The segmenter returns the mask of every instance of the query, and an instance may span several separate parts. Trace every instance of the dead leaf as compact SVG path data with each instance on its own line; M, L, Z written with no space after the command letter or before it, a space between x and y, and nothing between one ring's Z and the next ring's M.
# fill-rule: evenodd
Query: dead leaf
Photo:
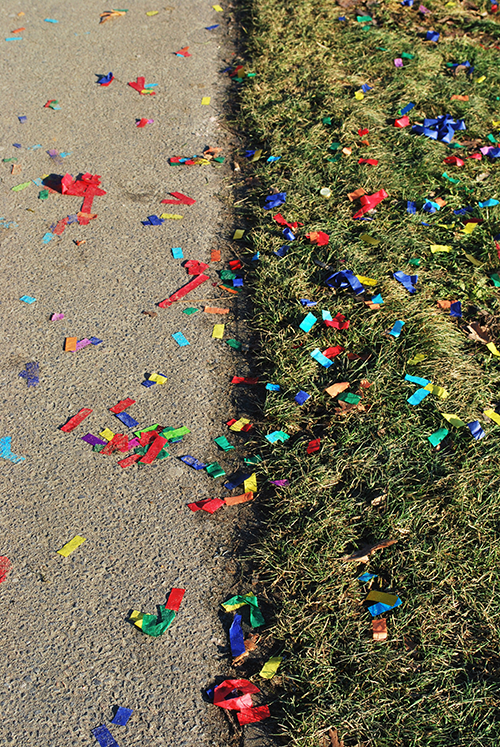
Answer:
M11 174L14 175L21 173L22 169L22 167L21 165L16 163L17 164L13 164L11 170Z
M476 182L481 182L485 180L490 176L488 172L481 172L476 178Z
M157 317L157 313L155 312L143 310L142 312L143 314L148 316L151 318L155 318Z
M245 652L233 659L233 666L239 666L243 661L247 657L251 651L255 650L260 639L260 635L256 634L250 634L244 641L245 648Z
M350 556L345 556L341 559L346 562L353 561L366 563L369 561L369 557L376 551L391 546L399 540L389 539L377 542L372 545L366 545L361 548Z
M339 740L338 735L337 729L329 729L329 734L331 745L331 747L344 747L344 742L343 740Z
M489 331L487 327L482 327L477 321L465 326L466 333L469 338L474 341L479 343L486 344L491 341L491 336Z

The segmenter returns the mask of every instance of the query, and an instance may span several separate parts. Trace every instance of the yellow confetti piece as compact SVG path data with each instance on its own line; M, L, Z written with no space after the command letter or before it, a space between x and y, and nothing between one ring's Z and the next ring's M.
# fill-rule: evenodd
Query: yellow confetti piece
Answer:
M247 492L254 492L254 494L257 490L257 484L256 475L254 472L248 479L244 481L244 491Z
M500 416L495 410L491 409L484 411L484 415L492 420L497 424L500 425Z
M146 15L151 17L156 15L160 12L158 11L149 11L145 13L147 14Z
M249 420L245 418L241 418L238 420L230 426L230 430L237 432L240 432L243 428L246 425L250 423L250 420Z
M245 231L241 229L236 229L233 236L233 240L238 240L243 238Z
M219 5L212 5L213 9L217 12L223 12L223 8Z
M442 245L432 244L434 245L430 245L430 249L433 254L435 253L444 252L450 252L452 248L451 246L447 245Z
M135 625L140 629L142 629L143 619L145 614L141 612L136 610L133 610L130 615L129 620L131 622Z
M481 76L477 79L476 83L480 83L484 81L485 79L486 81L486 76L484 75L482 76Z
M253 162L257 161L261 158L262 154L262 149L257 149L251 158L249 162Z
M471 234L477 226L479 224L472 222L468 222L465 226L463 230L463 233L467 234Z
M211 100L211 97L203 97L201 103L203 105L209 105Z
M496 356L499 356L500 358L500 353L493 342L489 342L486 346L490 352Z
M500 127L500 120L497 121L493 120L492 119L492 123L493 127L497 128Z
M222 603L221 605L224 609L226 611L233 611L242 607L246 605L248 603L246 602L237 602L239 603L232 604ZM240 596L247 597L255 597L255 594L251 593L247 593L249 594L243 594Z
M468 253L463 250L463 252L465 256L474 266L478 267L482 266L483 263L478 260L472 255Z
M213 326L212 338L218 339L222 339L224 334L225 325L223 324L217 324Z
M360 101L364 99L364 93L360 90L355 93L355 98Z
M365 233L360 235L360 237L364 243L374 246L378 246L381 242L380 240Z
M449 393L443 387L430 383L423 388L442 399L448 398Z
M149 377L149 380L154 382L160 385L164 385L167 381L167 377L164 376L156 373L152 373Z
M184 216L177 214L164 213L162 214L161 214L160 218L166 220L182 220Z
M275 675L282 660L282 657L271 657L264 665L259 673L260 677L267 679L271 679Z
M100 436L109 442L115 435L110 429L106 428L101 432L99 433L99 437Z
M377 280L376 279L372 279L364 276L356 276L360 283L367 286L375 286L377 282Z
M427 357L426 355L422 353L418 353L412 359L408 360L408 365L416 365L426 359Z
M397 595L387 593L378 591L371 591L367 596L365 601L369 601L380 602L389 606L393 606L397 601L398 599Z
M64 545L61 549L56 552L64 557L67 557L82 544L86 541L83 537L79 536L75 536L74 538Z
M452 414L442 413L442 416L452 425L456 427L462 427L466 425L456 414Z

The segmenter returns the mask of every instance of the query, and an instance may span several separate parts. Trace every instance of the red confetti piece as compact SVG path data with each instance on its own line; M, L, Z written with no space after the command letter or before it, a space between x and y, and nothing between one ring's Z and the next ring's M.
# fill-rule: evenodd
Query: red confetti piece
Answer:
M358 164L366 164L375 166L378 165L378 160L376 159L371 158L367 159L360 158L358 161Z
M400 118L395 120L394 126L397 128L404 128L410 125L410 121L408 116L404 116Z
M11 569L12 565L8 557L4 556L0 556L0 583L4 581L8 573Z
M307 446L307 453L310 454L317 452L320 448L320 438L318 438L310 441Z
M237 713L237 717L240 725L251 723L258 722L270 717L269 705L264 705L256 707L245 709L241 709L241 711Z
M162 204L185 205L191 205L195 204L196 200L187 196L182 193L178 192L170 192L169 194L173 196L176 199L165 199L161 201Z
M234 376L232 380L231 381L232 384L242 384L242 383L250 385L254 385L258 383L258 377L248 377Z
M306 238L310 240L310 242L319 246L326 246L329 241L329 235L324 232L321 231L317 232L311 232L308 234L306 234Z
M167 442L166 438L156 435L156 438L150 446L147 452L140 461L140 463L147 464L151 464L163 448Z
M176 301L183 297L196 288L204 282L210 279L207 275L202 274L197 276L185 286L172 295L168 298L158 304L159 308L165 308L170 306Z
M141 455L139 454L133 454L119 461L118 460L118 464L123 468L126 468L134 464L141 459Z
M61 428L62 431L67 433L73 430L86 418L94 411L89 408L83 408L64 425Z
M166 604L165 608L176 612L179 610L183 597L185 593L185 589L177 588L173 588L170 593Z
M129 407L135 403L135 400L130 398L125 399L119 402L108 411L114 414L118 414L122 412Z

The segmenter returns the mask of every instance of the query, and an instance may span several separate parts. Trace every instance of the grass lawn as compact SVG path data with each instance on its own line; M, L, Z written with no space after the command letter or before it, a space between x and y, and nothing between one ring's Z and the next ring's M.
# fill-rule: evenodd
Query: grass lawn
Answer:
M293 745L321 747L327 729L334 727L347 746L408 747L492 746L499 743L500 519L499 425L483 413L500 407L500 359L485 342L500 343L499 288L492 279L500 265L494 238L500 231L500 205L480 207L477 203L500 198L499 158L467 158L500 140L500 31L489 2L426 2L427 13L390 1L357 6L344 0L342 7L328 0L243 0L240 21L245 33L245 68L256 76L235 84L238 127L248 134L248 148L264 149L259 161L237 156L245 177L259 180L238 208L239 226L247 229L241 256L261 253L250 280L254 305L253 323L262 344L255 361L264 382L280 384L281 392L265 392L265 426L255 444L262 456L259 499L267 525L254 551L263 585L276 610L272 634L285 659L269 689L280 731ZM370 590L398 595L402 604L375 619L387 619L387 641L374 642L367 595ZM452 145L412 132L412 125L446 114L467 127L454 132ZM376 282L357 295L349 287L332 289L324 281L334 273L347 270ZM383 189L389 195L363 220L352 220L361 203L346 196L361 187L369 196ZM346 562L342 557L388 537L398 543L372 553L368 563ZM429 380L435 387L418 406L406 401L421 386L404 380L406 374ZM327 370L310 356L312 350L344 347ZM294 241L286 241L272 216L280 212L288 222L300 222ZM348 330L328 327L322 322L322 309L349 319ZM287 192L286 203L273 210L263 210L264 198L273 192ZM392 276L396 271L419 276L412 294ZM324 392L336 382L349 382L347 402ZM411 101L410 126L396 129L393 122ZM327 246L315 246L304 234L322 231L330 235ZM286 443L269 444L263 436L278 429L290 435ZM308 311L319 319L308 333L298 328ZM445 427L448 433L436 448L427 437ZM476 441L467 424L478 421L486 436ZM461 318L437 302L461 302ZM405 323L398 338L386 334L398 319ZM312 396L300 407L293 399L300 389ZM307 443L319 437L320 451L307 454ZM453 426L442 413L456 415L465 425ZM379 293L384 301L377 309L366 304ZM426 40L427 30L441 33L437 44ZM463 160L463 167L442 162L453 155ZM278 489L269 481L287 478L290 485ZM356 580L365 571L377 576L368 582ZM283 258L273 254L284 245L291 247ZM316 307L304 308L299 299L317 301ZM378 165L358 164L359 159L377 159ZM407 201L415 202L416 213L407 213ZM471 219L482 219L469 234ZM450 65L469 61L471 68Z

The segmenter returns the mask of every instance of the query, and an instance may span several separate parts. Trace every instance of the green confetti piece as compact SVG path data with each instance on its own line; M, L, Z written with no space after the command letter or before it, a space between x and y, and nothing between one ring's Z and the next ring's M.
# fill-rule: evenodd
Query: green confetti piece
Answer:
M160 435L168 440L177 439L181 437L190 433L190 429L185 426L183 426L176 429L167 428L162 431Z
M358 23L361 23L372 22L372 17L368 16L357 16L356 19Z
M235 447L231 444L230 443L225 436L221 436L214 439L214 441L217 445L220 448L225 452L234 449Z
M255 465L263 462L263 458L258 455L254 455L256 456L249 457L245 457L244 459L244 463L248 465Z
M442 177L454 184L458 184L461 182L459 181L461 180L450 177L446 172L443 172Z
M496 273L490 276L490 277L495 287L500 287L500 278L498 274Z
M49 191L47 190L41 190L38 195L39 199L44 200L48 199L49 195Z
M183 312L184 314L191 315L197 312L199 309L194 307L190 307L183 310Z
M217 461L206 465L206 472L214 479L224 476L226 474L224 470Z
M213 161L221 164L224 163L226 157L218 156L214 158Z
M159 623L156 615L152 615L144 614L142 617L142 625L141 629L143 633L153 637L157 637L163 634L170 626L175 618L175 612L164 607L159 607L159 617L160 621Z
M154 430L158 428L158 424L155 424L150 426L134 432L134 436L140 437L141 433L149 432Z
M231 611L231 608L238 608L245 605L250 605L250 624L254 629L265 624L265 620L259 608L257 598L252 593L247 595L237 595L232 597L220 605L227 611Z
M349 392L347 393L342 393L338 395L338 400L342 400L348 404L354 404L354 405L358 404L361 399L362 398L358 395Z
M18 185L11 188L11 191L17 192L23 190L31 184L31 181L29 181Z
M236 274L229 270L223 270L221 271L220 272L220 276L221 280L232 280L236 278L237 276Z
M141 446L134 449L134 454L138 454L143 456L147 453L149 446L150 445L145 445L147 446Z
M412 258L409 260L409 264L413 266L417 267L420 265L421 261L421 259L419 258Z
M241 342L234 339L229 339L225 341L229 346L236 350L240 350L242 346Z
M408 60L414 59L415 55L408 53L403 52L402 54L401 52L401 58L406 59L410 59Z
M322 123L325 125L331 125L332 123L332 118L330 117L326 117L322 119Z
M18 159L14 157L10 157L12 158L5 158L1 160L5 163L13 162L17 163Z
M341 144L341 143L334 142L329 146L329 150L334 151L335 151L342 147Z
M496 138L495 138L493 134L489 134L488 133L487 138L492 144L497 144L498 142Z
M170 456L169 451L168 453L164 447L158 454L155 459L155 461L159 461L164 459Z
M92 448L94 452L100 452L105 448L106 444L95 444Z

